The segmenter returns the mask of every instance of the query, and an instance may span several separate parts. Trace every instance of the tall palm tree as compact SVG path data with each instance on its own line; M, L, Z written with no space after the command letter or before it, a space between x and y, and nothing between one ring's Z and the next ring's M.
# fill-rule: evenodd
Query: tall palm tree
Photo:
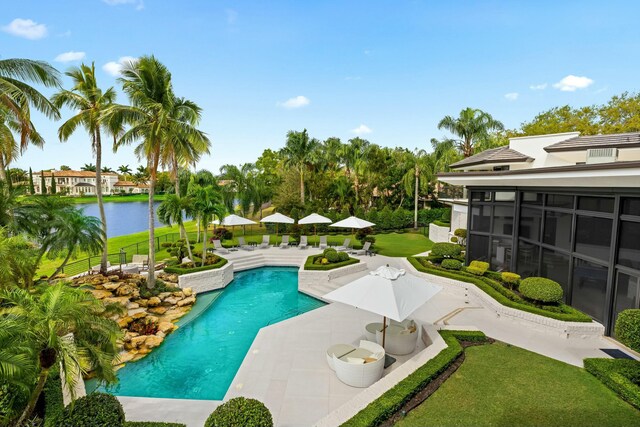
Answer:
M115 105L109 108L106 117L109 123L125 124L131 126L116 140L115 149L138 141L135 151L138 158L146 158L150 176L149 189L149 263L152 267L155 263L155 225L154 198L158 169L167 146L178 133L188 138L201 133L183 117L176 117L173 113L176 100L172 88L171 75L168 69L153 56L143 56L136 61L125 64L121 72L122 76L119 80L132 105L131 106ZM151 267L146 284L151 288L155 286L155 272Z
M111 168L107 166L103 166L105 167L100 168L101 173L114 173L114 170Z
M446 129L460 139L453 139L453 142L462 153L465 158L474 154L475 149L474 145L480 140L488 138L491 131L504 131L504 125L499 121L493 118L490 114L478 109L468 108L462 110L457 118L450 116L445 116L438 124L438 129Z
M118 172L123 175L126 176L130 175L132 171L129 166L130 165L122 165L117 168Z
M20 135L24 129L25 124L28 129L25 136L27 143L40 147L44 145L44 140L36 130L34 125L30 122L27 124L23 123L19 113L17 114L4 105L0 103L0 180L7 181L7 168L10 163L19 157L24 148L21 147L21 143L16 138L16 134Z
M31 107L35 108L49 118L57 120L60 116L58 110L46 97L26 82L38 84L47 87L60 86L61 80L57 70L45 62L18 58L0 60L0 107L11 115L18 127L15 129L20 136L19 145L15 139L10 139L15 148L7 151L22 154L30 143L42 144L42 138L31 136L35 131L31 118ZM0 175L4 172L3 168L9 165L4 163L0 168Z
M192 217L195 216L193 208L193 202L192 198L186 195L182 197L176 194L168 194L158 208L158 217L161 222L170 226L174 223L178 224L183 231L184 229L184 216L185 214ZM189 242L188 235L185 230L183 237L185 241L188 253L190 259L193 260L193 256Z
M193 210L199 218L201 223L205 224L203 237L202 266L205 265L207 250L207 226L214 216L221 218L225 215L226 209L222 201L221 196L213 185L202 186L195 184L190 187L189 194L193 202Z
M348 144L344 145L342 149L342 159L346 169L347 174L352 178L354 183L355 197L354 210L359 204L359 197L361 184L359 177L366 166L367 158L371 146L369 141L357 137L350 140Z
M414 228L418 229L418 215L419 191L428 192L429 184L433 176L433 168L431 158L425 151L416 149L413 153L408 153L408 159L410 168L403 177L403 181L406 192L408 196L414 195Z
M285 165L295 168L299 175L300 179L300 201L304 206L305 198L305 181L304 183L305 172L312 158L312 154L320 142L315 139L310 139L306 129L301 132L293 131L288 131L286 144L282 151L285 158Z
M103 274L107 272L108 247L107 242L107 223L103 200L102 172L113 172L108 168L102 168L102 131L105 130L115 136L118 130L108 126L104 119L104 113L108 107L114 103L116 98L116 93L113 86L104 91L99 88L95 74L95 63L90 66L83 64L64 73L71 78L73 85L71 90L62 90L52 96L52 102L58 108L66 106L78 113L61 125L58 132L59 139L64 142L68 140L79 126L83 126L90 137L93 151L96 157L95 171L96 175L96 192L102 226L103 243L100 270Z
M30 416L33 411L52 368L59 363L61 369L61 373L72 396L79 376L93 368L98 377L110 382L116 379L112 363L118 353L117 341L121 335L120 327L114 321L103 316L105 305L83 289L72 288L63 282L46 287L40 294L17 288L0 290L0 299L3 303L0 313L1 330L16 331L15 335L1 335L0 349L18 342L31 350L27 356L33 356L32 362L35 367L37 377L26 406L16 425L22 425Z

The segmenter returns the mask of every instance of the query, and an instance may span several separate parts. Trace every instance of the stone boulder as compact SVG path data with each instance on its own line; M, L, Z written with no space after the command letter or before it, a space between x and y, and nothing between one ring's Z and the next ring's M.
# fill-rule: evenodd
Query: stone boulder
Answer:
M103 288L112 291L114 291L124 284L121 282L110 282L102 285Z
M164 322L159 322L158 327L158 331L163 333L166 334L170 333L179 327L172 322L162 321Z
M194 296L190 296L190 297L183 299L177 302L178 307L182 307L188 305L194 304L196 299L195 298Z
M148 299L147 304L148 307L154 307L159 306L162 302L162 300L156 296L155 296Z
M90 291L96 299L103 299L112 297L113 295L110 291L106 290L99 290L95 289Z

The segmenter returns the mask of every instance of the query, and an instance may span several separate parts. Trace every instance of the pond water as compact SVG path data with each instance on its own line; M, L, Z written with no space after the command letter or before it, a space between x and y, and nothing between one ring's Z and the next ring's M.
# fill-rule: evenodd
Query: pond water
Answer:
M110 202L104 203L107 225L107 237L113 237L131 234L148 230L148 202ZM99 208L97 203L83 204L76 207L83 209L85 214L100 218ZM162 226L156 215L156 227ZM156 214L159 202L155 202Z

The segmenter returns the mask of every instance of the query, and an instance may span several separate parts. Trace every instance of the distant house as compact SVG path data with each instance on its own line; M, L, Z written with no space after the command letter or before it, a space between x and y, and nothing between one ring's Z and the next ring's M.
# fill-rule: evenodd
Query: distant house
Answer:
M96 195L96 173L91 171L76 171L72 170L58 171L53 170L51 171L44 171L44 175L47 194L51 193L51 185L52 175L56 182L56 189L57 193L76 196L87 195ZM115 193L114 184L119 181L117 173L107 172L101 174L103 194L107 195ZM42 194L41 181L42 172L33 171L33 177L34 185L36 194Z
M467 261L482 260L489 262L492 269L516 272L523 276L546 276L558 282L563 286L565 302L587 313L606 326L607 333L611 333L618 313L625 309L640 308L640 133L585 136L573 132L567 133L511 138L508 146L488 150L450 165L454 172L440 174L439 179L448 184L466 187L468 193L467 242Z
M147 194L149 191L149 185L145 183L137 184L131 181L119 181L114 184L113 188L115 193L141 194Z

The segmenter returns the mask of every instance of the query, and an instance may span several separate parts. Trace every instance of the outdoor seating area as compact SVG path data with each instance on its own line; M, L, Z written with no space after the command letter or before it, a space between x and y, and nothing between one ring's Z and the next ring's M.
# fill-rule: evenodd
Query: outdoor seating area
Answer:
M359 346L355 347L343 344L334 345L327 350L327 360L330 366L335 372L339 380L348 385L354 387L367 387L379 380L382 376L384 368L385 356L385 350L379 345L370 341L365 340L361 340Z

